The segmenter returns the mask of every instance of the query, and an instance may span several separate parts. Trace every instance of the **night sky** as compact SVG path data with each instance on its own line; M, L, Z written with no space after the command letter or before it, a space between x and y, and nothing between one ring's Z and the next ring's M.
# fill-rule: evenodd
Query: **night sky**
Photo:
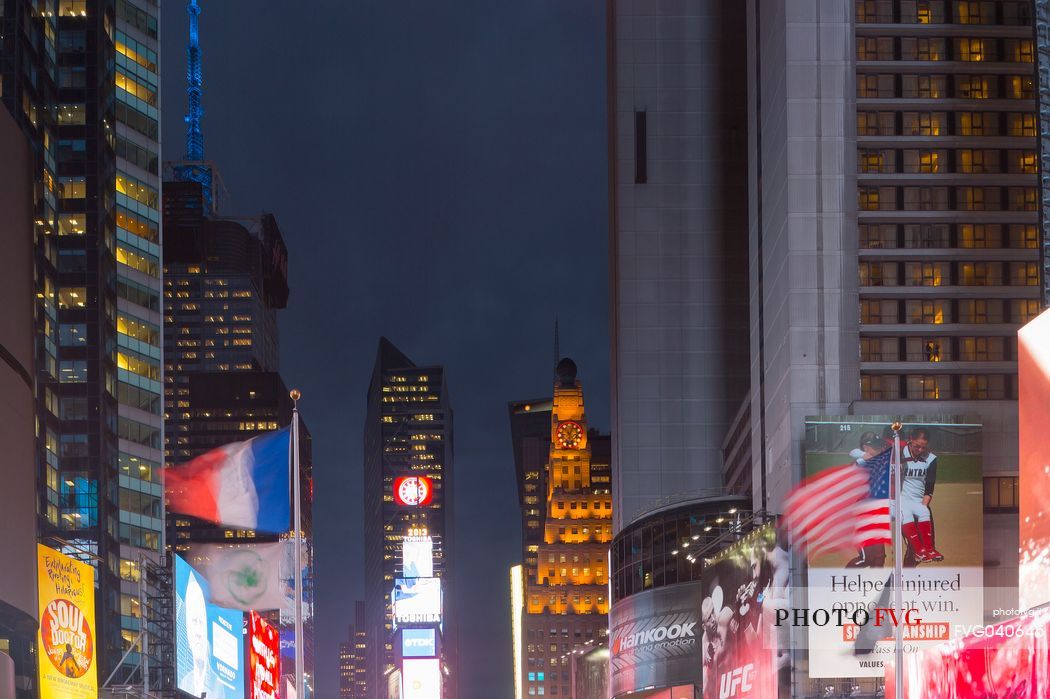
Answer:
M511 400L551 394L554 317L560 317L562 350L579 364L592 426L609 429L607 212L604 6L600 0L479 0L451 2L336 1L292 3L202 0L201 32L204 66L205 154L218 165L231 195L230 214L274 213L289 248L291 298L280 317L282 373L287 384L303 390L302 413L314 437L317 616L315 656L320 699L338 697L337 650L362 590L362 428L366 392L380 334L385 335L418 364L445 365L455 417L455 486L460 653L461 699L498 699L512 696L508 567L520 559L520 530L506 405ZM184 155L186 13L182 0L162 2L163 158L176 160Z

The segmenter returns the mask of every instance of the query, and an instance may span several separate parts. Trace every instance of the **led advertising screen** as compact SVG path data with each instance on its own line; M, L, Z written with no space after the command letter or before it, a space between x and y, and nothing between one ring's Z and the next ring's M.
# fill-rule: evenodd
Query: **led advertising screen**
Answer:
M393 497L396 504L404 506L425 506L431 504L433 497L433 480L428 476L409 476L395 478L393 482Z
M406 628L401 631L402 644L402 658L431 658L437 656L437 649L436 630L432 628L415 629L411 628Z
M773 525L769 524L753 532L714 558L706 561L702 575L703 598L701 603L703 666L703 699L772 699L790 696L790 648L786 636L787 627L777 628L777 611L790 608L790 557L783 536L779 537Z
M433 541L430 537L406 536L403 540L402 549L403 573L402 578L426 578L433 577Z
M982 428L960 416L903 417L900 434L902 467L900 526L893 526L886 514L881 521L890 538L903 543L904 580L901 597L908 623L901 623L907 651L920 651L962 634L959 630L984 622ZM825 416L806 418L805 465L807 478L838 467L853 465L864 470L876 490L869 493L872 500L885 498L893 511L890 485L894 416ZM808 549L808 613L890 608L893 604L892 583L894 545L876 542L858 549L830 550L815 555ZM869 626L867 630L847 619L844 623L811 624L796 631L808 637L810 678L883 677L885 658L894 653L893 628Z
M441 699L441 675L439 659L408 659L403 661L402 668L402 699Z
M176 672L178 689L200 699L206 692L207 699L241 699L244 695L244 675L242 659L244 655L243 612L224 608L208 603L209 589L206 579L180 557L175 557L176 627Z
M280 635L277 629L254 611L249 612L249 651L248 655L250 692L249 699L280 699Z
M422 623L439 623L441 619L441 578L416 578L414 579L396 579L393 591L394 622L401 624Z
M1018 334L1019 498L1020 544L1019 581L1021 610L1027 610L1050 602L1050 428L1050 310L1043 313L1022 328Z
M38 545L38 590L40 610L37 641L40 699L93 699L98 696L94 596L94 570L91 565L81 562L42 545Z

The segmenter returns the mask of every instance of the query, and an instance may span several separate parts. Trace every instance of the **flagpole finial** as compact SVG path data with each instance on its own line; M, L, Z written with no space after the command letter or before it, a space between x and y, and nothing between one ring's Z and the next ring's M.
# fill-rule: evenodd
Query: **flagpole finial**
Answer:
M289 394L290 397L296 404L301 397L301 392L297 389L292 389Z
M892 423L891 428L894 432L900 432L903 426L902 422L898 421L896 421Z

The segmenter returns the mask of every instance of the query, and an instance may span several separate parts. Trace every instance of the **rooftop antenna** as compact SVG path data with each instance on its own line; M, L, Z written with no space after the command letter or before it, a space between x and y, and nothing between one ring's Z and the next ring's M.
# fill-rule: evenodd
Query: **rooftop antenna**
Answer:
M558 318L556 315L554 325L554 365L556 368L561 357L560 352L559 325Z
M201 105L202 89L202 64L199 40L199 17L201 9L196 0L188 0L187 11L189 18L189 40L187 46L187 86L188 108L184 120L187 124L186 145L186 152L184 160L170 164L176 179L183 181L197 182L201 185L204 201L204 214L209 215L217 209L217 200L221 193L217 191L216 183L221 184L221 179L212 164L204 159L204 141L201 129L201 121L204 111Z
M204 157L203 136L200 125L203 112L201 105L202 83L202 73L201 52L199 42L199 22L200 8L195 0L189 0L187 11L189 15L189 41L187 45L187 81L188 111L184 119L187 124L186 147L185 160L202 161Z

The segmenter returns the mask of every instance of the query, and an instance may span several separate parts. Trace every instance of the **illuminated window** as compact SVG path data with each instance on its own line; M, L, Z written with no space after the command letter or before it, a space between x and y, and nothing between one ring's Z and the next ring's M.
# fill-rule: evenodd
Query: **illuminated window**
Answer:
M1014 211L1027 211L1034 212L1039 210L1039 189L1032 187L1008 187L1009 206L1009 210Z
M987 0L981 1L968 1L956 0L954 3L954 15L956 23L961 24L991 24L995 22L995 3Z
M81 308L86 307L87 300L86 287L62 287L59 291L58 300L60 309Z
M891 98L895 96L894 91L894 76L891 74L859 74L857 77L857 98Z
M1008 161L1010 165L1010 172L1021 173L1027 175L1035 175L1039 174L1039 159L1035 152L1030 150L1012 150L1007 153Z
M1033 43L1031 39L1005 39L1005 53L1004 57L1008 60L1019 63L1032 63L1034 60Z
M960 377L960 398L964 400L971 400L1002 399L1006 398L1006 383L1003 375L979 375L965 375Z
M918 399L933 400L947 398L950 391L950 377L946 376L924 375L908 375L905 380L906 388L906 399Z
M1040 301L1034 299L1015 299L1010 301L1011 313L1011 318L1013 322L1020 324L1026 323L1034 319L1041 311Z
M959 246L963 248L995 248L1000 246L1001 228L996 224L960 224L959 229Z
M948 283L950 275L950 264L945 262L931 263L924 263L910 262L905 264L906 285L911 286L940 286Z
M957 59L961 61L972 62L978 62L994 60L993 42L977 38L961 38L955 40L956 54Z
M946 127L947 117L946 112L904 112L902 115L903 135L919 136L940 136Z
M1009 247L1016 248L1035 249L1039 247L1039 233L1036 225L1016 224L1011 224L1008 229L1009 241Z
M861 302L861 323L870 324L890 324L898 322L898 310L896 301L888 300L865 300Z
M1040 282L1039 265L1034 262L1011 262L1009 267L1010 271L1010 284L1016 286L1038 286Z
M894 400L900 398L900 384L899 377L895 375L861 375L861 391L863 400Z
M892 4L891 0L856 0L855 5L856 21L862 23L891 23L893 19Z
M947 162L947 152L936 150L904 150L904 172L913 173L926 173L933 174L941 171L941 163ZM940 206L946 209L948 204L947 197L947 190L943 188L934 188L928 197L931 207ZM908 204L908 190L916 188L905 188L905 208ZM940 203L934 203L933 199L939 199Z
M1007 81L1007 97L1014 99L1026 99L1024 100L1034 99L1035 93L1033 76L1008 76Z
M940 61L945 59L945 40L941 38L914 38L902 37L901 42L901 59L907 61Z
M997 299L962 299L958 300L959 322L969 324L976 324L999 323L1003 322L1003 310L1002 301Z
M907 98L913 98L930 99L941 98L946 95L946 75L902 75L902 97Z
M996 286L1001 285L1002 281L1001 277L1002 265L998 263L975 262L977 263L964 262L959 264L959 284L966 286Z
M908 300L905 304L905 312L906 322L910 324L939 324L951 322L950 302L942 300Z
M991 149L961 149L957 151L956 164L957 172L970 174L983 173L995 173L1000 171L999 162L999 151Z
M1004 337L963 337L959 339L960 360L967 361L1001 361L1006 359Z
M861 361L867 362L884 361L899 361L899 355L898 343L896 338L872 338L862 337L860 340L860 355Z
M868 112L860 111L857 113L858 119L857 129L860 136L873 135L895 135L895 121L893 112Z
M1038 119L1034 113L1007 113L1007 129L1008 135L1015 136L1035 136L1038 132Z
M955 75L956 97L966 99L990 99L996 96L994 88L995 84L993 76L977 75Z
M1019 479L1015 477L984 477L983 482L984 508L985 513L1017 513L1019 509Z

